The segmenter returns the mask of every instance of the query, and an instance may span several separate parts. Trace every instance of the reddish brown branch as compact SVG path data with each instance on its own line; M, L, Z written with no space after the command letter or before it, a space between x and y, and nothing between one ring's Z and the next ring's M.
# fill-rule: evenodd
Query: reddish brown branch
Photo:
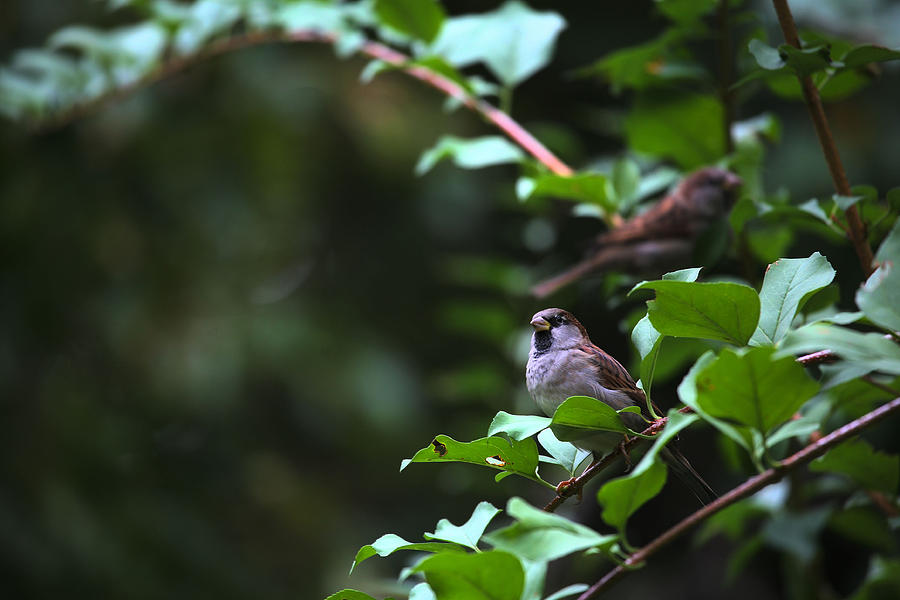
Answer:
M827 120L818 90L810 76L799 77L804 99L813 124L837 193L844 196L851 195L850 185ZM866 228L859 215L857 208L854 204L845 211L849 228L849 236L866 278L874 271L873 254L867 240ZM799 49L801 47L796 27L787 0L772 0L786 43Z
M468 108L482 116L554 173L567 176L573 173L572 169L558 158L538 140L507 114L487 102L472 96L452 80L421 66L406 66L410 60L408 56L381 43L369 41L361 46L358 53L388 63L445 94L456 99ZM110 102L124 98L140 89L169 76L203 60L235 50L257 45L276 42L314 42L332 44L338 39L335 35L311 30L299 30L285 33L268 31L245 33L211 43L202 51L191 56L171 58L145 77L131 84L117 88L92 100L79 104L44 121L39 126L40 130L56 128L83 116Z
M861 417L849 423L825 436L782 461L777 467L769 469L745 482L711 503L699 509L665 532L638 551L630 555L623 563L610 571L581 595L577 600L588 600L617 581L675 539L717 512L755 493L765 487L780 480L788 473L822 455L828 450L900 409L900 396Z

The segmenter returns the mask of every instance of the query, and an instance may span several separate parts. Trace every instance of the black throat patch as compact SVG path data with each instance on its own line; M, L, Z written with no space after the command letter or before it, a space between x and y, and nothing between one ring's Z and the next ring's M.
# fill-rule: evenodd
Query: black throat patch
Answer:
M537 354L543 353L549 350L552 343L552 336L550 330L543 330L534 332L534 348Z

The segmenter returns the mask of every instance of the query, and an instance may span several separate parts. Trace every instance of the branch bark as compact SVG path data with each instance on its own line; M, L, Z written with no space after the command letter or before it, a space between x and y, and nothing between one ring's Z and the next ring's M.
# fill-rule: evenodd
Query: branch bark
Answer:
M638 566L675 539L717 512L755 493L765 487L780 480L788 473L822 455L828 450L900 409L900 396L823 437L782 461L778 467L771 468L745 482L711 503L699 509L659 536L641 549L633 553L620 565L610 571L577 598L579 600L588 600L620 579L629 571Z
M848 196L852 194L849 182L827 120L818 90L810 76L799 77L804 99L813 124L836 191L839 195ZM866 228L860 217L856 205L849 207L845 212L849 228L848 234L866 278L874 271L874 256L867 240ZM801 47L796 27L787 0L772 0L786 43L799 49Z
M337 35L311 30L298 30L287 32L249 32L211 43L202 51L191 56L171 58L144 78L61 112L40 124L37 130L44 131L57 128L85 115L112 101L122 99L149 85L207 59L236 50L263 44L279 42L295 43L306 42L333 44L337 41ZM573 170L506 113L487 102L471 95L453 81L435 72L421 66L404 66L410 62L410 57L378 42L370 41L363 44L358 53L388 63L446 95L456 99L469 109L483 117L555 174L567 176L572 174Z

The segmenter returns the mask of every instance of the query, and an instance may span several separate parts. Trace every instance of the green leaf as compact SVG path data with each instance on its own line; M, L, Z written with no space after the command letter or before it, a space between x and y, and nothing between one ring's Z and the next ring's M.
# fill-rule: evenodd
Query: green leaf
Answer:
M831 62L829 51L826 46L816 46L799 49L791 45L783 44L777 49L785 61L785 65L798 77L804 77L833 66Z
M429 542L410 542L394 534L385 534L371 544L361 547L356 556L350 570L351 574L357 565L376 554L382 557L387 556L398 550L406 550L428 552L463 552L462 548L455 543Z
M452 136L442 136L434 146L423 153L415 169L416 175L421 175L432 169L439 161L449 158L460 168L475 169L499 164L520 162L524 157L523 151L503 137L499 136L487 136L469 139L465 139Z
M826 258L816 251L807 259L780 259L770 265L766 272L760 293L761 307L759 324L750 342L757 345L778 343L787 333L793 320L805 299L812 293L829 285L834 278L835 272Z
M590 587L586 584L572 584L557 591L546 597L545 600L561 600L564 598L578 594L580 594Z
M878 333L863 333L842 327L821 322L811 324L790 332L780 344L779 355L801 354L826 349L831 350L844 360L865 367L867 372L879 371L900 376L900 346Z
M441 5L434 0L375 0L374 9L376 14L382 23L400 32L429 43L433 41L440 30L445 18L445 14Z
M601 173L584 172L568 176L549 174L542 174L535 177L524 177L519 179L516 188L517 196L523 201L533 198L548 196L599 205L605 212L613 212L617 211L617 206L610 193L612 186L607 176Z
M325 600L377 600L369 595L359 591L351 589L344 589L327 597Z
M431 48L433 52L442 56L451 64L462 67L476 62L483 62L505 86L515 86L543 67L550 61L557 36L565 27L565 20L555 12L537 12L518 1L508 1L497 10L479 15L469 15L451 18L445 21L443 28Z
M721 340L737 345L745 345L757 327L760 311L760 300L758 294L749 286L727 282L703 283L669 280L644 281L635 286L629 294L641 289L653 289L656 293L656 299L648 302L648 316L655 329L664 335Z
M767 436L766 442L769 447L772 447L783 441L793 438L797 438L805 441L815 431L821 429L821 416L815 415L805 415L800 418L790 420L776 430L771 436Z
M785 62L778 50L770 46L761 40L757 39L751 39L748 45L748 49L755 59L758 65L764 69L769 70L775 70L780 69L785 66Z
M538 561L554 560L572 553L594 548L607 552L618 539L617 535L602 535L591 529L558 515L549 513L531 506L521 498L510 498L506 510L509 515L517 520L514 524L486 535L483 539L499 550L507 551L525 560Z
M519 441L532 436L549 426L552 418L532 415L516 415L508 413L504 411L499 411L490 424L488 432L488 436L492 436L500 433L505 433L515 440Z
M557 408L552 419L551 428L559 440L570 441L585 437L585 430L592 431L605 431L618 432L624 434L628 432L619 415L612 407L597 399L585 396L575 396L567 399Z
M411 588L408 596L408 600L437 600L437 598L430 586L425 582L421 582Z
M666 16L676 22L689 22L696 21L707 14L712 11L717 4L719 0L655 0L656 7Z
M506 552L493 550L471 554L439 554L426 559L414 567L413 572L422 572L438 599L478 600L519 600L524 586L524 573L522 565L516 557Z
M856 302L866 316L874 323L890 331L900 331L900 271L897 264L892 261L887 261L882 264L867 280L863 286L857 291Z
M900 59L900 50L897 50L875 45L861 45L851 49L848 53L840 59L846 68L854 68L859 67L876 62L882 62Z
M641 358L640 367L640 378L645 391L651 388L657 359L661 342L663 337L653 326L647 314L635 325L631 335L632 342L638 351Z
M898 493L898 474L900 474L900 457L875 451L869 443L863 440L856 438L843 443L831 449L823 456L812 462L809 467L811 471L839 473L848 477L865 489L882 491L892 495Z
M769 347L756 347L743 352L736 352L726 348L696 377L697 402L709 414L715 417L733 420L766 434L774 427L786 421L810 398L817 392L819 386L792 357L773 358L776 349Z
M865 581L851 598L851 600L881 600L900 597L900 559L890 558L874 555L871 560L868 572Z
M900 267L897 263L900 258L900 220L897 220L876 254L876 261L881 263L879 268L874 272L857 292L855 301L869 319L876 324L891 331L900 331Z
M666 273L662 276L663 280L671 281L694 282L697 280L702 269L702 267L692 267Z
M437 435L429 445L421 449L410 459L404 460L401 464L401 471L413 462L461 462L483 466L502 471L506 474L516 474L546 485L549 485L537 476L538 454L535 441L531 438L520 441L510 440L497 436L481 438L470 442L459 442L445 435Z
M721 103L715 96L683 93L679 94L670 91L664 94L644 94L640 95L625 120L625 130L628 143L633 150L657 157L672 159L684 169L693 169L703 165L713 163L725 154L725 143L723 109Z
M697 387L697 379L702 372L717 359L715 355L711 350L700 356L679 385L677 391L679 399L688 406L705 421L711 424L721 432L743 447L754 457L761 455L763 448L757 442L756 437L749 428L735 425L711 415L700 405Z
M679 413L672 409L668 414L668 421L664 430L656 438L653 445L630 474L610 481L603 485L597 494L597 499L603 507L602 517L605 522L623 532L628 518L647 501L659 493L665 483L667 471L665 465L658 459L659 451L682 430L700 419L697 415Z
M425 539L450 542L462 545L477 551L477 544L491 520L501 511L486 501L481 501L476 507L468 521L461 526L453 525L448 519L441 519L437 524L435 532L423 534Z
M572 477L577 469L592 452L578 448L571 443L559 440L555 435L552 430L548 428L543 430L538 434L537 438L543 448L555 459L556 463L567 471Z

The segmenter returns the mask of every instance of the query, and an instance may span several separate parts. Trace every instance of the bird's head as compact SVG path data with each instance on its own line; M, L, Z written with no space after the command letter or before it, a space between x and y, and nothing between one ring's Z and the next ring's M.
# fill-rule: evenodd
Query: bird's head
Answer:
M692 198L697 210L710 216L720 216L730 211L738 196L738 191L743 182L739 176L727 170L715 167L708 167L694 172L681 183L681 190L685 197Z
M578 346L589 340L588 335L584 327L571 313L559 308L547 308L536 313L532 318L530 323L534 330L532 338L532 349L538 353L545 352L552 348L556 350L562 350Z

